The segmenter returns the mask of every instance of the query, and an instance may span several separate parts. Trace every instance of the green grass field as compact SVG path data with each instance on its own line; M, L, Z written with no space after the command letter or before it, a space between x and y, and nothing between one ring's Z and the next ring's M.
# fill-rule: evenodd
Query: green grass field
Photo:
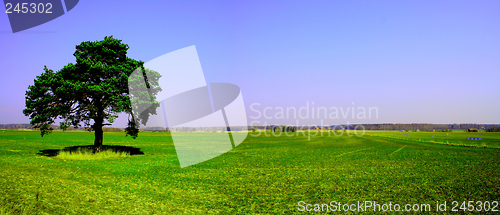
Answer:
M477 133L457 132L398 132L390 131L385 132L381 131L379 132L368 132L367 135L371 135L376 136L382 138L389 138L412 141L433 143L460 146L481 147L496 148L500 148L500 135L496 132L481 132Z
M452 201L500 201L500 133L481 133L481 139L467 142L466 138L476 135L459 132L442 133L432 132L368 132L362 137L344 135L340 137L324 135L309 137L303 135L288 137L283 135L279 137L261 135L257 137L249 135L245 141L236 148L211 160L181 169L169 133L152 133L142 132L136 140L127 137L122 133L105 133L104 144L138 147L145 155L119 156L103 159L63 159L36 155L42 149L60 149L70 146L93 144L93 132L55 132L42 138L37 131L0 131L0 214L153 214L192 213L196 214L275 213L300 213L298 203L303 201L309 204L328 204L332 201L351 203L358 201L374 201L382 203L415 204L431 204L434 212L436 201L448 201L448 212ZM459 144L477 147L464 147Z

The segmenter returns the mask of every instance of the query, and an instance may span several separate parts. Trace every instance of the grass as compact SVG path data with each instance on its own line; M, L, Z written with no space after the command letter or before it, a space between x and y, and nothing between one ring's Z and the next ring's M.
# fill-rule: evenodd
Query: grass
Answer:
M126 158L130 156L130 154L126 152L116 152L112 150L106 150L95 153L90 149L77 149L79 150L73 152L69 151L60 151L56 157L55 158L63 160L94 160L111 159L122 158Z
M460 146L477 147L496 148L500 148L500 136L498 132L481 132L477 133L459 132L398 132L390 131L392 132L382 131L371 131L366 134L371 135L381 138L389 138L422 142L450 145Z
M92 144L93 132L56 132L42 138L36 131L0 131L0 212L19 214L177 214L182 213L195 214L298 213L298 202L315 203L370 201L405 204L428 203L434 208L436 201L496 201L500 200L500 149L495 148L500 138L500 133L482 133L486 147L466 147L437 144L426 140L462 141L464 134L451 132L448 139L435 132L402 136L402 132L368 132L363 136L328 136L326 132L310 137L301 135L289 137L283 135L279 137L252 134L236 148L213 159L185 168L180 169L173 143L169 133L142 132L136 140L125 137L123 133L105 133L104 140L105 145L130 146L140 148L145 154L108 159L87 159L71 160L36 155L42 149L60 149L71 146ZM401 138L388 137L395 134Z

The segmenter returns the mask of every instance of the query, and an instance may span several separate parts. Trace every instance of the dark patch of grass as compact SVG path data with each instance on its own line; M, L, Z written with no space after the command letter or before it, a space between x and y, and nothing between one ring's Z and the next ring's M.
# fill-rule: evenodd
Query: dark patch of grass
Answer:
M66 147L63 149L46 149L42 150L38 153L37 154L42 156L53 157L57 156L60 152L74 153L84 151L88 151L94 153L95 149L95 145L87 145L83 146L76 146ZM125 153L131 155L143 155L144 153L138 148L126 146L107 145L103 145L100 147L100 151L111 151L117 153Z

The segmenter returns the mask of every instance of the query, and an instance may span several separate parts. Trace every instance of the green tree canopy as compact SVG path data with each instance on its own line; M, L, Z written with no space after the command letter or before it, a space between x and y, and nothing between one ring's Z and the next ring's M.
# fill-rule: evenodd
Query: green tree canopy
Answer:
M51 126L58 118L62 120L60 125L63 130L71 126L88 128L95 131L95 147L101 147L103 139L103 126L111 124L118 116L117 114L123 112L129 114L129 122L125 133L135 139L138 134L138 122L145 124L150 115L156 115L156 110L160 105L156 100L157 93L161 91L158 80L162 76L157 72L143 68L144 62L126 57L129 46L121 41L110 36L101 41L87 41L77 45L74 55L76 59L76 64L70 63L56 72L44 66L44 72L34 80L34 85L30 85L26 93L26 107L22 112L31 119L30 124L41 130L41 135L49 134L52 130ZM128 82L129 77L137 68L145 72L141 74L148 89L148 109L139 115L132 113Z

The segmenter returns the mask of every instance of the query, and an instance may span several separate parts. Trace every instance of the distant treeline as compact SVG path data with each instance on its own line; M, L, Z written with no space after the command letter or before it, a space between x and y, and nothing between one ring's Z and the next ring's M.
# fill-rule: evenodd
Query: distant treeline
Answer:
M0 124L0 129L7 129L11 130L24 129L32 129L33 127L29 124Z
M14 130L18 130L29 129L37 130L39 129L34 129L32 125L28 124L0 124L0 129ZM110 127L103 127L103 131L106 132L120 132L125 130L125 129ZM78 127L80 128L75 128L72 126L71 126L65 130L78 130L87 131L89 130L84 128ZM55 125L51 125L50 127L55 130L62 130L59 126Z
M485 130L492 127L499 126L492 124L369 124L364 126L366 130L394 130L417 131L415 130L424 131L443 131L460 130L464 130L474 128L481 129Z
M490 132L500 132L500 125L496 124L431 124L423 123L401 124L391 124L387 123L385 124L359 124L341 125L319 126L298 126L300 127L292 126L275 125L261 126L255 126L250 129L251 130L259 129L274 130L279 127L279 128L286 127L292 127L297 130L312 129L340 129L344 128L350 130L385 130L408 131L431 131L450 132L453 130L464 130L474 128L485 131Z
M484 130L487 132L500 132L500 126L491 126L487 128Z
M200 132L198 131L207 132L212 132L233 131L241 131L246 130L249 128L245 126L234 126L232 127L179 127L175 128L155 127L147 127L139 129L142 131L163 132L168 132L172 131L179 132Z
M488 132L500 132L500 124L434 124L416 123L414 124L360 124L342 125L320 126L298 126L271 125L265 126L249 126L247 130L263 129L272 130L270 129L276 130L279 126L280 130L293 128L293 131L297 130L314 129L341 129L342 127L346 129L353 130L357 129L359 130L363 129L368 130L381 130L414 131L434 131L449 132L453 130L464 130L474 128ZM182 127L184 128L176 128L174 131L190 132L195 131L203 131L216 132L230 129L223 127L199 128ZM29 124L0 124L0 129L18 130L27 129L33 129L33 126ZM150 131L169 132L170 128L160 127L149 127L147 128L142 128L143 131ZM110 127L103 127L103 131L108 132L121 132L125 129ZM246 130L246 127L233 127L233 131L237 131ZM89 130L82 128L76 128L70 127L66 130ZM50 126L55 130L61 130L59 126L55 125Z

